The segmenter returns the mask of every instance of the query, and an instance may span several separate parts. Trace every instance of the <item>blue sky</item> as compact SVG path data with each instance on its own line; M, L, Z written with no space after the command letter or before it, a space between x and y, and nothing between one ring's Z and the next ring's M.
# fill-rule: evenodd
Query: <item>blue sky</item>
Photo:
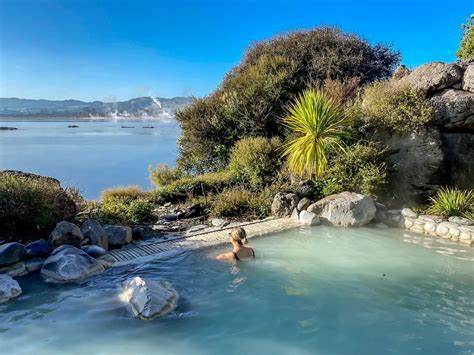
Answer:
M312 28L321 25L336 25L347 31L355 32L372 42L390 43L403 54L403 63L411 67L430 61L453 61L460 37L460 25L474 10L474 2L470 0L353 1L345 0L332 1L264 0L207 1L77 0L0 0L0 97L97 100L122 100L140 96L152 95L164 97L187 95L203 96L211 92L219 83L226 72L239 61L245 49L251 42L267 38L284 31Z

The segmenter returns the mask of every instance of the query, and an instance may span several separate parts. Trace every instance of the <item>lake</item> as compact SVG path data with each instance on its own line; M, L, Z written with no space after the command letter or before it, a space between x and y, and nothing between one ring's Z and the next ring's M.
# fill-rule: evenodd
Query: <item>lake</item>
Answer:
M62 186L73 186L80 189L84 197L91 199L98 198L102 190L109 187L124 185L138 185L145 189L152 188L148 176L148 165L162 163L175 164L177 153L176 140L181 130L176 122L162 122L154 120L136 121L110 121L67 119L9 119L1 118L0 126L19 128L14 131L0 131L0 170L9 169L20 170L53 177L61 181ZM77 128L68 128L69 125L77 125Z

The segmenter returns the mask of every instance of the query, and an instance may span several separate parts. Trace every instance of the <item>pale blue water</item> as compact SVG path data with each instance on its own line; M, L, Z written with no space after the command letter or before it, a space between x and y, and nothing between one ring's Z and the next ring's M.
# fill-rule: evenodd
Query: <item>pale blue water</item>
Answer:
M17 301L0 306L0 341L2 354L305 354L471 354L474 349L474 316L473 253L472 249L421 236L415 237L397 230L368 228L352 229L317 227L292 231L249 241L258 256L254 262L226 263L210 259L223 248L208 249L198 253L183 253L146 259L131 265L111 269L80 286L48 285L36 277L29 276L19 279L25 293ZM147 322L132 318L127 306L119 300L119 284L126 279L136 275L170 280L182 297L177 311L161 319Z
M142 121L144 122L130 121L38 120L16 120L0 119L0 126L18 127L18 131L0 131L0 170L11 169L27 171L54 177L60 180L63 185L78 187L86 198L98 198L102 189L120 185L137 185L147 189L152 185L148 179L148 166L164 162L174 166L176 158L176 141L180 129L175 122ZM68 125L78 125L78 128L67 128ZM121 126L132 126L135 128L121 128ZM154 125L152 129L142 127Z

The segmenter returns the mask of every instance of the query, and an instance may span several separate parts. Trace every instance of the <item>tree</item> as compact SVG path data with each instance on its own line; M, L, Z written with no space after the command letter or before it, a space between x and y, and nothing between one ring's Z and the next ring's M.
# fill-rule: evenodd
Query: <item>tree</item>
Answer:
M466 23L461 26L462 32L462 36L459 49L456 53L456 56L463 60L468 60L474 58L474 13L466 21Z

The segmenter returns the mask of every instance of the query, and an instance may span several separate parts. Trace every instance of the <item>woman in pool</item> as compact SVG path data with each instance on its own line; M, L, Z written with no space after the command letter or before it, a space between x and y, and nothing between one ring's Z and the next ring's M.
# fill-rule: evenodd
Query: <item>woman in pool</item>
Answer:
M255 258L255 253L253 249L249 247L244 246L247 242L246 233L244 229L240 227L234 227L229 234L230 240L234 249L231 252L223 253L217 256L216 259L221 260L242 260L246 259Z

